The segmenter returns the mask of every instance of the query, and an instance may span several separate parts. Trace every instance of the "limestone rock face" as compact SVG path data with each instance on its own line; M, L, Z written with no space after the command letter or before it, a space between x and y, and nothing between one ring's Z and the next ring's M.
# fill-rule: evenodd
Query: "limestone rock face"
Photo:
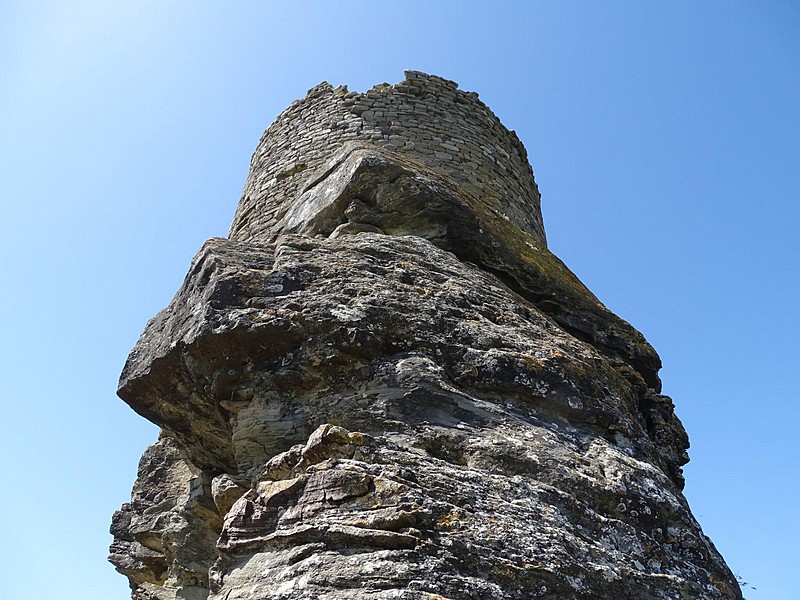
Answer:
M655 599L742 598L735 579L692 515L681 493L688 440L669 398L661 394L656 353L636 330L606 309L546 247L536 187L522 146L476 98L443 79L411 72L403 83L356 94L322 84L280 116L260 142L230 238L208 240L195 258L177 295L147 326L123 370L118 394L136 411L162 428L162 438L143 455L132 497L114 516L111 562L130 579L133 599L224 600L398 598L421 599ZM477 167L475 148L486 148L486 160ZM304 132L294 147L291 131Z

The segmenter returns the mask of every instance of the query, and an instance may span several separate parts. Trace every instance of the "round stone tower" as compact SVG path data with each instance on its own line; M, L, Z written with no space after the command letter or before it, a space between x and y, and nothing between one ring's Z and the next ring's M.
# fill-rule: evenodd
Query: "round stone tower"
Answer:
M333 87L325 82L311 89L304 99L296 101L266 130L252 157L249 175L229 233L232 240L257 243L269 241L272 226L283 218L298 196L310 185L324 176L325 165L344 145L376 146L422 165L454 186L470 203L480 205L509 220L545 245L546 241L540 207L540 196L524 147L514 132L507 129L475 93L461 91L455 82L416 71L405 71L405 80L395 85L381 84L364 93L348 91L347 86Z

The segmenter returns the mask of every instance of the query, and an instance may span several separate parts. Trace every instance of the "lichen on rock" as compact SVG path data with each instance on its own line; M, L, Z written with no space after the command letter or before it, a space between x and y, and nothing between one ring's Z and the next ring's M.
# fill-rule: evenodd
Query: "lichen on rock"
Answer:
M651 599L741 598L735 579L692 515L681 492L688 439L658 378L659 357L638 331L611 312L547 249L536 186L523 146L476 97L444 79L409 71L405 81L359 94L321 84L282 114L261 139L229 237L204 243L172 303L149 322L125 365L118 393L133 409L162 428L161 439L144 453L131 500L114 516L111 562L130 580L133 600L190 598L209 600L326 598L494 599Z

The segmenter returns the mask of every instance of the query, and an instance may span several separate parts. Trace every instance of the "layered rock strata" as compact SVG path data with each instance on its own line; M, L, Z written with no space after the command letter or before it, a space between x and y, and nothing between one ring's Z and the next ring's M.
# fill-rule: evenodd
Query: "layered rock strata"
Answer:
M734 578L692 515L681 492L688 440L669 398L661 394L658 355L635 329L605 308L546 247L536 186L522 145L476 97L437 77L410 71L402 83L357 94L322 83L280 116L260 142L229 239L210 239L194 259L184 283L169 306L149 322L123 370L118 394L136 411L162 428L161 438L143 455L131 501L113 516L111 562L130 579L133 599L223 600L404 598L413 599L655 599L742 598Z

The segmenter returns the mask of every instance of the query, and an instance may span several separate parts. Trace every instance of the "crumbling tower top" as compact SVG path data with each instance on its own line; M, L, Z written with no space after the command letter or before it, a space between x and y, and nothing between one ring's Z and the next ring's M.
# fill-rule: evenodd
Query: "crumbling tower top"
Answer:
M304 99L293 102L264 133L252 158L249 175L230 230L230 239L248 242L268 242L274 225L284 216L298 196L322 178L330 158L347 144L373 145L420 163L453 184L470 200L507 219L542 242L546 242L540 207L540 196L524 147L514 132L507 129L475 93L459 90L455 82L416 71L405 71L405 80L395 85L379 84L365 93L351 92L345 86L333 87L325 81L311 89Z

